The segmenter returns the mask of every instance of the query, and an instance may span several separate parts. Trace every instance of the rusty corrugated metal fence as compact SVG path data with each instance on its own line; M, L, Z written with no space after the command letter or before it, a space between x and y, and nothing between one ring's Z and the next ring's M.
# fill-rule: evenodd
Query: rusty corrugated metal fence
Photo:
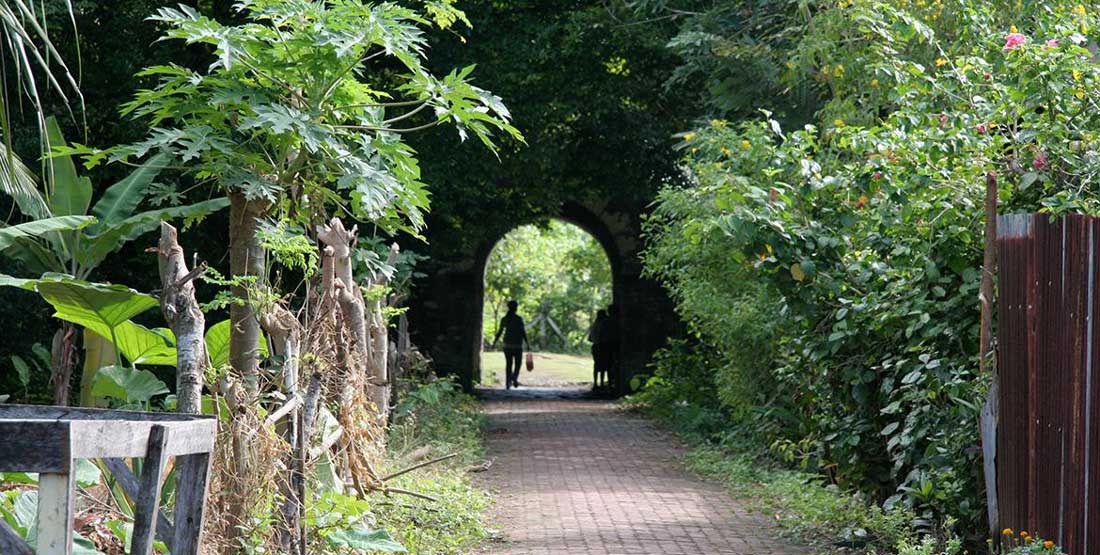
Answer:
M1068 555L1100 555L1100 403L1100 326L1096 320L1100 312L1100 219L1075 215L1053 218L1042 213L999 216L997 245L999 262L997 364L1000 383L996 451L997 492L1000 526L1023 530L1058 543Z

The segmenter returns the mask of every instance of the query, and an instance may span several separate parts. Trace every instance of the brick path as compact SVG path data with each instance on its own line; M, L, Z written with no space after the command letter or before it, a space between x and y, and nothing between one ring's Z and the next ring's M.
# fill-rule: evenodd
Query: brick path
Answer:
M766 519L749 511L728 496L721 485L705 482L689 474L682 465L683 446L639 417L617 411L607 402L576 399L507 398L496 395L486 401L485 410L489 417L488 449L495 460L490 470L480 475L485 485L499 493L493 523L503 530L504 540L486 549L492 555L579 555L764 554L801 555L805 551L775 538Z

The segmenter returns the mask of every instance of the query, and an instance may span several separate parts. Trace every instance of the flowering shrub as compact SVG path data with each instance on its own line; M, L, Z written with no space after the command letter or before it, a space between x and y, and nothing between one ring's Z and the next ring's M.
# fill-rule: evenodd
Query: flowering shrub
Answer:
M813 118L799 121L800 105L738 123L717 119L683 137L685 171L693 185L664 189L649 222L648 270L667 286L700 341L737 364L716 368L714 382L729 411L730 427L771 431L770 445L844 486L860 489L887 505L912 508L927 528L951 515L975 535L983 528L984 512L977 420L989 377L978 374L978 289L981 264L983 177L993 171L999 178L1001 211L1099 212L1100 142L1100 70L1086 46L1095 38L1095 16L1073 2L936 1L930 2L842 2L820 7L786 51L789 79L811 82L817 96ZM733 305L753 307L757 326L730 326Z

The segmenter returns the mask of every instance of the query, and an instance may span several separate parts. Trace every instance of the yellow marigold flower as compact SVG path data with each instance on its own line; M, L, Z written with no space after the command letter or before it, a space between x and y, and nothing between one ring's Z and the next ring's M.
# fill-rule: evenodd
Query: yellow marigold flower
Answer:
M690 132L683 135L683 140L687 141L691 141L692 140L696 137L696 133L692 132Z
M935 64L937 67L941 67L948 64L948 60L947 60L942 57L935 60Z
M1023 530L1018 534L1022 537L1028 537L1029 535L1029 533L1025 530Z
M1074 69L1073 71L1072 69L1072 76L1075 81L1080 81L1082 78L1082 73L1078 70Z
M746 150L750 149L752 145L751 144L748 140L742 140L740 144L741 148Z
M879 81L876 77L874 80L873 78L870 84L872 88L878 88L880 83L879 82Z
M1002 534L1006 536L1010 536L1014 534L1014 531L1010 528L1007 528L1003 529Z
M845 122L841 119L836 119L834 122L834 126L838 128L844 127L845 126Z
M1053 549L1055 545L1053 541L1048 540L1043 543L1044 548L1049 549Z

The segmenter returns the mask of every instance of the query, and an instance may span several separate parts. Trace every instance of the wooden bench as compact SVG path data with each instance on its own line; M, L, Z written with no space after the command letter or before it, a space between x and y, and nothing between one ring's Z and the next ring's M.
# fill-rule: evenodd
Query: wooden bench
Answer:
M151 555L154 535L169 546L172 555L199 555L204 515L204 501L208 483L217 423L213 417L170 413L155 413L46 406L0 405L0 472L39 472L39 502L37 516L37 551L33 550L4 520L0 518L0 553L7 555L71 555L73 535L75 460L80 459L100 459L135 505L132 541L130 555ZM174 518L170 521L160 508L161 485L168 459L175 457L176 493ZM125 461L128 457L143 459L140 476L135 476Z

